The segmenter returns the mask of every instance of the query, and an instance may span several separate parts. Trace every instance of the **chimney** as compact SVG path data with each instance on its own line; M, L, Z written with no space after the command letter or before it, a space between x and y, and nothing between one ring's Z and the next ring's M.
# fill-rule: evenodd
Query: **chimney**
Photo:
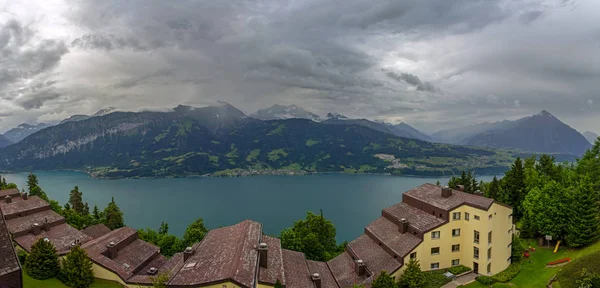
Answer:
M356 272L359 276L363 276L364 275L366 271L366 267L363 261L359 259L355 261L356 267Z
M456 185L456 186L455 188L460 191L464 192L465 190L465 186L463 185Z
M321 277L319 273L313 273L311 276L311 278L313 282L314 283L316 288L321 288Z
M452 194L452 189L447 186L446 186L442 188L442 196L443 198L447 198L451 196ZM457 187L458 189L458 186ZM463 189L464 191L464 188Z
M49 223L47 218L44 218L44 224L42 225L42 229L45 231L49 231Z
M148 271L147 269L147 274L150 275L156 275L158 271L158 269L154 267L151 267Z
M113 259L115 259L116 258L118 254L118 250L115 243L111 241L107 246L107 248L108 258Z
M399 232L403 234L407 232L408 232L409 223L407 219L405 218L401 218L400 221Z
M12 201L12 199L10 195L7 195L5 198L5 202L7 203L11 203Z
M34 223L32 227L32 233L35 235L39 235L41 232L42 228L40 224L38 223Z
M194 252L192 247L186 247L186 248L183 253L184 255L184 262L185 262L192 256Z
M476 195L483 196L484 193L480 190L478 190L473 193Z
M268 268L267 259L268 261L268 245L264 242L259 244L259 249L258 247L259 255L259 263L260 267L264 268Z
M22 194L22 199L24 200L28 200L28 194L29 193L25 192L23 193Z

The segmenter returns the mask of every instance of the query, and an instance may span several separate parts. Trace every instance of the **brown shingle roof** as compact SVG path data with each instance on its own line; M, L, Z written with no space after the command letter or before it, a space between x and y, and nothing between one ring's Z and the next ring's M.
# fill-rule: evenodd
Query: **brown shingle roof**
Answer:
M27 231L32 227L34 223L39 223L37 224L42 225L47 222L50 226L55 226L60 223L65 223L64 218L52 210L46 210L41 212L21 217L11 219L6 221L7 226L10 232L18 235Z
M21 269L18 261L11 237L5 223L4 218L0 210L0 276L17 271Z
M328 263L309 260L306 260L311 274L315 273L319 273L321 280L321 288L340 288L335 281L335 279L327 264Z
M16 214L25 212L43 207L51 207L48 203L41 199L37 196L30 196L27 201L19 197L13 198L11 203L5 203L5 201L0 201L0 208L3 212L6 218L12 218L16 216Z
M98 238L102 236L111 232L111 231L106 225L102 224L98 224L86 228L81 231L93 239Z
M250 220L246 220L238 224L222 228L211 230L202 241L191 257L185 262L184 266L169 283L169 286L190 286L194 287L205 284L231 281L243 287L252 287L254 283L257 263L258 252L257 250L261 233L261 224Z
M286 285L283 262L281 244L280 240L276 238L265 235L263 235L261 241L268 245L268 254L267 268L259 267L259 282L269 284L275 284L278 279L282 285Z
M386 208L382 211L382 215L389 218L397 225L401 224L400 223L400 219L404 218L409 221L409 225L422 232L427 231L444 223L444 220L436 217L417 208L411 206L402 202Z
M355 284L363 282L367 277L367 275L363 276L359 276L355 271L355 263L351 256L346 251L328 262L327 263L338 284L342 287L351 287Z
M365 231L377 239L394 252L398 257L403 257L415 248L421 242L420 238L410 233L400 233L397 225L393 223L385 217L380 217L366 227Z
M30 233L14 239L23 249L29 252L32 245L40 239L48 238L55 247L60 256L69 252L72 243L79 239L80 243L85 243L92 239L83 233L67 224L60 224L60 225L52 227L47 231L42 230L39 235L34 235Z
M408 191L403 194L411 197L423 202L444 210L449 211L464 204L485 210L488 210L493 203L495 200L488 198L455 190L453 190L451 196L447 198L441 196L442 187L432 184L427 183Z
M282 248L283 259L283 263L286 276L286 288L310 288L315 287L310 277L310 271L309 271L305 256L304 254L299 252L283 249Z
M168 259L162 255L158 255L154 260L146 265L137 272L137 274L128 279L126 283L143 284L152 284L152 278L165 273L170 276L169 278L173 277L177 272L183 265L183 253L177 253ZM146 272L152 267L158 269L157 275L150 275Z
M391 274L401 267L402 265L399 261L400 259L396 260L368 236L364 234L348 244L349 249L360 259L363 260L366 266L374 275L378 275L381 271L385 271Z
M14 188L10 189L0 190L0 201L4 201L4 200L7 195L13 197L17 197L21 196L21 194L17 188Z

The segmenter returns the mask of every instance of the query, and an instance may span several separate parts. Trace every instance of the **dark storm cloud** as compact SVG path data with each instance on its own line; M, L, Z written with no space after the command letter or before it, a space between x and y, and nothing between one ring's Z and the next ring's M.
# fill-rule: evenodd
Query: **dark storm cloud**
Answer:
M125 38L116 36L111 34L106 35L98 34L87 34L72 41L71 44L72 46L85 49L99 49L106 50L123 49L146 50L148 49L145 45L141 44L139 40L133 37L129 37Z
M421 81L419 77L415 75L408 73L401 73L399 74L394 72L388 71L387 73L386 71L386 76L397 81L402 81L416 87L417 90L422 91L433 92L437 92L438 90L434 85L429 82L425 82Z

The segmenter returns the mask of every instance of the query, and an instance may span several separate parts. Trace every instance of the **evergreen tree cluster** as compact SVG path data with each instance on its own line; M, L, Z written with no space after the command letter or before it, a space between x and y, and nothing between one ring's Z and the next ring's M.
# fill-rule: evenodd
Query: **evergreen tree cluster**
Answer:
M467 172L463 171L460 177L454 177L454 176L449 180L448 185L448 186L452 188L456 188L459 184L460 185L464 186L464 192L470 193L472 194L479 190L480 188L480 183L478 182L477 181L475 176L471 171Z
M406 262L406 267L400 278L398 282L395 282L394 278L385 271L382 271L373 282L371 285L372 288L419 288L428 287L428 282L426 274L420 269L419 261L412 259L407 263Z
M574 163L565 163L557 164L554 156L549 155L533 156L523 160L518 157L502 179L494 178L491 182L481 185L486 196L513 207L513 218L521 223L521 237L526 238L550 235L556 240L562 240L571 247L581 247L591 243L600 236L600 141L596 141L595 145Z
M6 179L0 175L0 190L3 190L17 188L17 185L14 183L7 183Z
M186 228L183 239L169 233L169 228L167 222L162 222L158 231L149 228L138 230L138 235L140 239L153 244L159 246L162 254L169 257L174 255L175 253L182 252L186 247L191 246L195 243L201 241L209 230L205 226L202 218L198 218Z

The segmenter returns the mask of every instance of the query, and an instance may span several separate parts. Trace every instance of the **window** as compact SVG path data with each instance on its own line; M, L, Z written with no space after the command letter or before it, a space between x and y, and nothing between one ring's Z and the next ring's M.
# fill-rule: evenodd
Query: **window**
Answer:
M430 268L433 269L439 269L439 263L431 263Z
M480 237L480 233L478 231L474 230L474 243L479 244Z
M454 244L456 245L452 245L452 252L459 252L460 250L460 244Z
M493 216L492 215L491 213L488 218L489 219L491 220Z
M440 253L440 248L438 247L434 247L432 248L431 249L431 255L439 255Z
M512 262L512 258L510 255L507 259L508 264L510 265Z
M479 259L479 248L475 247L474 248L474 257L475 259Z
M491 230L488 234L488 244L491 244L492 242L492 232Z
M507 246L508 249L512 249L512 243L509 243Z
M490 274L491 272L491 264L490 262L487 266L487 273Z
M468 221L470 220L470 216L468 212L465 212L465 220Z
M512 234L513 230L512 228L508 230L508 233L509 235Z
M440 239L440 231L433 231L431 234L431 238L434 239Z
M492 250L491 246L488 250L488 259L489 261L492 257Z
M461 218L461 213L459 212L454 212L453 215L453 220L460 220Z
M474 219L476 220L480 220L480 217L478 215L474 215Z
M460 265L460 259L456 259L452 260L452 266L456 266Z
M460 236L460 229L453 229L452 231L452 235L453 237L457 237Z
M410 254L410 259L412 260L416 260L417 256L417 252L414 252Z

